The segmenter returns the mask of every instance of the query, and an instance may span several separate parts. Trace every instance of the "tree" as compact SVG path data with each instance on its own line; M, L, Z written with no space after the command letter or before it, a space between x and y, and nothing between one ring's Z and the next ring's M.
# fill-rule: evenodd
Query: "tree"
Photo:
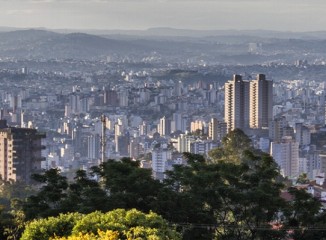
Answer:
M69 236L71 233L78 220L82 219L83 215L76 213L70 213L68 214L60 214L59 216L55 217L43 218L34 220L28 223L22 235L21 240L41 240L50 239L56 236L60 237Z
M284 211L285 218L284 225L285 228L290 231L290 237L295 240L322 239L326 239L326 213L321 210L322 205L319 199L315 198L304 190L292 187L287 190L292 195L293 199L288 204Z
M23 206L23 209L26 215L27 219L32 219L37 217L41 217L54 216L65 211L61 207L62 200L67 196L66 191L68 187L68 183L66 177L60 175L59 169L51 169L42 174L36 174L32 175L32 179L41 184L42 186L37 194L32 196L28 197L26 202Z
M77 214L62 214L57 217L50 217L46 219L41 219L35 220L28 224L21 239L24 240L31 239L36 240L51 239L88 239L90 240L97 239L158 239L156 240L173 239L177 240L181 239L180 234L177 233L174 228L169 226L168 222L158 215L152 212L146 214L134 209L127 211L123 209L118 209L107 213L95 212L87 215Z
M173 222L186 223L191 223L184 228L184 239L212 239L212 232L204 228L199 228L194 225L205 224L212 225L216 224L215 211L221 208L221 202L219 190L223 184L219 171L219 166L216 164L208 164L202 155L184 153L184 155L187 160L187 166L179 165L175 166L173 171L166 172L167 178L164 183L167 188L173 191L173 201L168 202L173 202L170 206L170 216L165 215L162 213L164 217ZM156 211L160 213L164 211L164 209ZM163 198L158 200L163 202ZM165 205L160 203L160 207Z
M301 173L303 174L300 174L296 182L298 184L308 184L309 182L309 180L306 173Z
M279 196L283 185L275 180L279 174L277 166L271 157L267 154L257 155L250 151L244 153L246 161L236 164L222 162L218 164L221 165L221 174L225 184L220 192L223 203L222 208L217 212L218 224L220 226L217 230L217 236L221 239L282 239L283 236L281 232L272 230L271 222L277 219L278 214L285 205L284 200Z
M102 189L98 181L88 178L86 171L82 170L77 170L75 175L74 182L70 183L67 192L67 196L61 203L61 208L66 209L65 212L72 212L89 213L93 212L97 210L103 211L107 211L109 208L106 203L108 202L108 197L106 191Z
M12 240L19 239L20 235L24 228L25 224L25 216L21 209L21 204L27 197L36 192L33 188L21 182L8 182L0 180L0 209L1 207L0 216L0 239L5 239Z
M121 208L130 209L135 208L148 213L151 209L151 203L157 199L157 195L162 186L160 182L152 178L152 174L150 169L143 169L139 167L139 161L133 161L129 158L122 158L121 161L110 160L101 164L99 167L93 167L92 171L95 175L99 176L105 189L109 193L108 204L110 209Z
M4 233L7 238L7 240L18 240L24 230L26 223L26 218L24 213L22 210L22 200L18 199L13 199L11 205L12 210L9 212L10 220L4 229Z
M270 222L276 219L278 213L285 203L280 196L280 191L283 185L275 181L279 174L278 169L276 164L270 156L266 154L257 155L249 150L242 153L244 160L237 163L224 161L206 162L203 156L187 153L185 155L188 161L188 166L176 166L174 170L167 173L168 178L164 183L177 193L176 200L182 199L183 204L177 207L172 204L172 211L174 214L171 219L165 216L169 221L178 222L191 223L184 233L184 239L212 239L214 234L219 239L254 239L259 238L264 239L277 238L281 239L282 235L272 229ZM208 228L200 227L204 225ZM214 227L214 231L210 230Z
M79 235L75 235L67 237L56 237L52 239L55 240L119 240L119 232L110 230L104 231L98 230L98 234L88 233L85 234L81 233L77 234Z
M243 154L246 150L250 150L253 151L253 147L252 146L251 141L248 137L243 131L239 129L235 129L229 133L223 138L222 142L222 146L214 149L209 152L209 156L213 162L216 161L222 161L231 162L237 164L239 164L243 159Z
M147 169L140 169L138 161L133 161L128 158L123 158L119 161L110 160L92 168L91 174L94 178L90 178L85 171L77 171L74 181L69 184L55 169L38 176L37 180L43 184L36 196L30 196L24 206L24 210L30 217L58 216L60 212L65 213L75 211L89 214L78 218L72 226L63 230L45 232L50 235L55 233L60 239L114 239L118 233L118 239L165 239L160 236L168 236L166 231L163 235L156 228L168 230L163 220L155 217L151 218L156 220L150 225L148 221L152 210L175 225L177 230L182 233L183 239L237 239L241 240L254 239L282 239L289 237L296 239L326 239L326 214L321 211L320 201L304 191L290 188L289 192L293 197L293 201L285 202L281 197L281 190L285 189L278 167L270 155L254 150L251 146L250 140L240 129L232 132L224 139L223 144L208 160L200 155L188 153L183 154L187 160L187 165L175 165L173 170L166 172L166 179L162 182L153 179L151 171ZM38 227L27 227L28 231L39 234L38 228L49 223L40 222ZM48 218L53 226L60 226L64 220L55 220ZM124 208L105 214L97 211L105 212L117 208ZM278 229L272 228L275 222L279 223ZM135 208L145 213L141 213L136 210L128 211ZM175 229L172 229L172 237Z

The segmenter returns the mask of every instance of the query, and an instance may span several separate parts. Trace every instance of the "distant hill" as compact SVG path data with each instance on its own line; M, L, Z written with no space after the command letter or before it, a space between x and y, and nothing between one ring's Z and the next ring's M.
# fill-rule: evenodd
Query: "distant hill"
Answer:
M82 33L74 33L64 34L41 30L22 30L7 32L0 32L0 56L10 57L33 58L37 57L42 58L79 58L83 59L94 58L102 55L103 56L117 52L120 53L124 53L136 51L143 51L150 50L145 45L137 44L121 40L115 40L93 35Z
M98 35L123 35L149 37L185 37L198 38L216 36L246 36L268 38L287 39L291 38L306 39L326 39L326 31L302 32L283 31L263 30L231 30L198 30L184 29L168 28L162 27L160 28L152 28L145 30L83 30L83 32ZM60 31L65 31L63 30L57 30Z
M197 57L207 53L214 54L221 51L227 54L228 49L222 46L217 46L215 40L211 40L173 37L169 38L164 38L158 37L154 38L134 37L125 38L117 36L101 36L82 33L60 33L36 29L21 30L6 32L0 32L0 57L31 58L40 58L51 59L55 58L64 59L70 58L77 59L89 59L102 58L109 55L116 54L126 56L134 55L138 57L151 55L157 53L170 57ZM245 44L239 51L246 50L247 46ZM236 45L233 49L239 49Z
M133 31L133 35L125 35L112 31L105 31L109 34L96 35L87 33L66 33L49 31L41 29L17 30L14 31L0 32L0 58L9 57L19 58L48 59L102 59L115 54L119 56L133 56L139 59L150 57L164 57L169 61L189 60L194 62L205 61L216 63L249 64L278 61L282 58L292 62L303 57L308 57L312 60L317 58L326 58L326 32L304 33L293 33L266 31L236 31L232 30L220 31L198 31L177 29L161 28L157 28L144 31ZM263 54L254 54L248 53L248 47L251 42L262 43ZM145 35L137 35L138 32L145 33Z

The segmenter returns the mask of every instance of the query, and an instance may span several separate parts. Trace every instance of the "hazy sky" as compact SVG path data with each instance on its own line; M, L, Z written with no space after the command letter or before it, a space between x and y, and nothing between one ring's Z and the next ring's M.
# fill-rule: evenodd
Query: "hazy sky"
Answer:
M303 31L326 30L326 0L0 0L0 26L21 27L36 27L86 29L145 29L153 27L168 27L194 29L263 29L280 30Z

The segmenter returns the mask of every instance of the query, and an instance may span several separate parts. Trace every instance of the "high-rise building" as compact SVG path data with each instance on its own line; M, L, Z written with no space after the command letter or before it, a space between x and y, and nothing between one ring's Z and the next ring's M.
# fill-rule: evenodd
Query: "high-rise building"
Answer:
M87 155L88 159L92 160L99 159L100 157L100 135L98 134L92 134L87 137L87 150L88 148Z
M298 143L289 136L283 137L283 138L281 142L272 142L271 147L271 154L274 159L279 166L281 170L282 175L286 177L287 176L293 178L298 176L299 174L299 143Z
M194 136L182 134L181 133L177 140L178 141L177 144L177 151L181 153L186 152L190 152L190 144L195 141L195 140Z
M152 154L152 168L155 180L156 179L160 179L161 181L164 177L164 173L167 169L167 165L168 165L167 161L170 160L172 155L171 150L167 149L166 146L164 146L160 148L153 149Z
M212 118L210 122L209 121L209 126L208 135L211 140L215 141L219 140L217 138L217 130L218 122L217 118Z
M171 121L164 116L164 117L160 119L158 126L158 133L162 136L166 136L170 134L171 132Z
M128 135L124 135L122 136L117 136L116 139L116 152L120 154L120 156L128 157L129 155L129 141L130 139Z
M205 126L205 122L202 120L194 120L196 121L192 121L190 124L190 132L195 132L199 130L199 131L203 131Z
M237 128L246 129L249 125L249 81L242 80L242 76L238 75L233 75L233 79L225 83L225 110L224 119L227 125L228 132L233 130Z
M132 158L137 159L140 155L144 153L143 150L141 143L141 141L139 137L138 137L136 138L135 138L131 140L130 139L129 148L129 154L130 158Z
M151 128L150 128L151 126L147 123L144 121L143 122L140 126L139 124L139 134L142 136L144 136L150 133Z
M311 136L309 128L305 126L301 123L296 123L295 126L295 138L297 142L298 142L300 146L306 146L310 144L311 142Z
M42 157L41 152L44 147L41 143L41 139L45 138L45 134L39 133L36 129L20 128L8 127L5 120L1 120L0 129L0 173L2 180L7 181L14 182L19 181L27 183L30 183L31 179L31 174L36 173L41 171L41 161L46 160Z
M180 132L185 132L187 128L187 118L184 114L180 113L173 113L172 117L171 126L171 132L182 131Z
M278 117L274 119L270 122L269 129L269 138L273 141L277 142L281 141L282 137L285 136L285 128L288 124L285 117L283 115L282 117Z
M219 141L223 139L223 138L227 133L227 124L223 122L219 122L216 118L212 118L210 122L209 121L209 126L208 135L211 140L215 141Z
M320 160L320 169L322 173L326 173L326 152L322 151L324 152L322 152L319 154Z
M273 117L273 82L266 79L265 74L258 74L257 79L250 81L250 97L249 95L250 103L249 101L250 106L249 117L250 121L249 122L250 128L268 128L269 124Z
M129 94L128 90L123 90L118 93L119 105L121 107L128 107L129 103L128 100L129 102Z
M114 90L112 90L107 87L105 87L104 90L104 96L103 94L104 101L103 101L105 105L110 106L118 106L119 102L118 93Z
M80 111L80 94L74 93L69 96L69 105L71 109L70 110L72 114L78 114Z
M254 129L268 128L269 123L272 119L273 93L273 82L266 80L265 74L258 74L256 79L251 81L245 80L244 81L240 75L234 75L232 80L225 83L225 121L227 125L228 132L237 128L243 129L252 128Z

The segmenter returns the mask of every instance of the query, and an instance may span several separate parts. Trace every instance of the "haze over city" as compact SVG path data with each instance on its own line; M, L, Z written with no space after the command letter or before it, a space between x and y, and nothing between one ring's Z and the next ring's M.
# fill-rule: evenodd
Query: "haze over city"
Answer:
M297 240L326 239L326 26L326 0L52 0L0 0L0 239L41 240L95 240L113 239L202 240L223 239L260 240L264 239Z
M262 29L286 31L321 31L326 24L326 17L324 13L326 2L321 0L306 1L302 0L202 0L124 0L28 0L1 0L0 5L0 22L2 26L30 28L44 27L54 29L131 29L145 29L155 27L167 27L204 30L211 29Z

